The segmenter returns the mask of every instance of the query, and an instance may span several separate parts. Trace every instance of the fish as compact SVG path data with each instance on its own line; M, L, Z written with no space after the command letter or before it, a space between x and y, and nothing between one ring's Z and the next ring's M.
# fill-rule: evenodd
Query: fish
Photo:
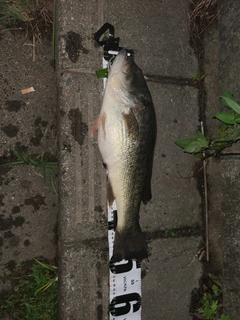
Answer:
M139 213L141 202L145 204L151 199L151 182L154 151L157 133L156 116L152 98L141 69L137 65L132 57L127 55L127 50L123 48L117 55L110 68L105 90L101 109L99 115L92 126L91 137L98 131L98 145L108 177L107 198L110 207L116 199L117 211L117 223L115 231L113 254L113 261L129 260L133 259L140 260L144 259L148 257L148 251L147 244L140 226L139 219Z

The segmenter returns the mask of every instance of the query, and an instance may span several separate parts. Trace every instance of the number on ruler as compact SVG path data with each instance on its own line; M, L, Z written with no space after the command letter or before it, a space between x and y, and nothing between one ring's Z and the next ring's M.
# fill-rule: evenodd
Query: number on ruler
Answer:
M118 296L112 299L111 303L110 304L110 313L114 316L119 316L128 314L131 310L131 306L132 304L133 312L137 312L140 309L141 305L141 298L139 294L137 293L132 293L130 294L129 294ZM124 303L124 306L119 306L118 308L118 305L123 305ZM131 304L130 302L136 302Z

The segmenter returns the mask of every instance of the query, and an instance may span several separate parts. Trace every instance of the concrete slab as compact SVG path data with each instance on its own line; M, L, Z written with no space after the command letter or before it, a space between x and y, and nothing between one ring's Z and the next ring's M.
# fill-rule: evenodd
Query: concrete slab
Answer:
M181 149L174 144L174 141L195 136L198 125L198 109L197 90L191 87L185 86L170 85L157 83L149 83L149 87L152 94L156 112L158 133L154 158L154 162L152 182L152 200L146 206L142 205L141 210L141 223L143 230L148 231L188 227L199 227L201 224L201 197L197 188L197 181L196 170L199 165L199 160L190 155L183 153Z
M0 273L6 272L12 270L17 263L35 258L41 256L53 261L56 255L57 239L57 222L58 200L49 183L45 182L43 178L35 170L25 167L0 168L2 184L1 201L0 226L1 238L1 256Z
M224 108L220 101L221 89L219 83L219 75L220 71L219 66L219 57L220 53L219 48L219 33L217 20L204 32L204 71L207 75L204 80L205 90L206 90L205 99L205 112L206 120L205 135L212 139L218 139L218 130L221 124L218 120L213 119L214 114L224 111ZM223 261L222 260L222 211L221 207L222 203L221 167L220 158L210 158L207 162L207 185L209 217L208 219L209 227L209 263L207 264L208 272L213 273L211 274L222 276Z
M198 286L198 282L202 274L202 266L196 257L201 238L199 237L191 237L187 238L182 238L160 239L152 241L153 250L148 262L141 263L144 276L142 280L142 290L143 294L142 299L142 319L144 320L149 319L149 315L151 315L151 319L155 320L164 319L191 319L189 313L190 295L192 290Z
M90 133L92 125L99 112L100 106L100 95L98 88L100 83L95 76L91 75L64 73L61 78L60 87L61 94L59 100L59 147L60 169L60 203L61 207L60 224L60 239L69 243L72 242L106 236L107 225L106 208L106 176L98 149L96 137L90 139Z
M107 251L103 251L100 244L95 244L94 246L84 245L73 247L61 247L60 252L61 260L59 268L60 277L59 290L59 313L58 318L63 320L68 319L76 320L87 319L108 319L108 279L109 273Z
M239 7L239 3L233 0L229 0L227 4L223 9L219 17L219 30L220 52L220 79L221 89L227 89L231 91L236 97L240 97L240 89L238 84L239 82L240 76L237 70L239 66L240 62L239 51L239 34L240 22L238 18L240 9Z
M189 43L188 17L189 5L188 1L180 1L175 0L170 2L166 0L160 2L152 1L147 3L144 1L133 2L125 1L92 1L85 0L80 2L61 0L58 5L58 21L61 21L58 32L59 34L59 65L60 69L68 68L72 69L79 68L84 72L89 73L95 73L99 68L99 61L101 60L102 50L96 48L96 44L93 39L93 34L106 22L111 23L115 28L115 36L120 37L120 45L130 48L136 49L136 57L143 70L146 74L168 76L186 78L190 78L197 73L197 60Z
M149 74L177 77L186 77L190 78L197 73L197 60L189 43L189 28L188 23L189 1L153 1L147 2L143 0L135 2L113 0L108 2L106 14L107 21L115 26L116 30L116 35L120 37L122 46L136 49L136 58L144 73Z
M56 80L54 70L51 66L51 59L52 55L51 48L51 43L43 41L41 46L36 46L36 56L33 62L33 56L32 43L19 34L14 35L9 31L5 31L4 36L1 41L0 60L4 62L1 65L1 80L0 84L1 106L1 115L0 156L10 157L10 152L16 144L20 145L25 152L27 151L35 154L43 151L56 156L57 151L56 134L56 101L57 97L56 86ZM22 95L21 90L29 87L33 87L35 91L28 94Z
M239 199L238 195L239 185L239 157L235 157L230 155L226 155L221 159L222 173L222 183L223 197L222 201L223 223L223 237L222 241L223 257L223 289L224 299L223 303L224 313L229 315L233 319L239 318L240 306L239 286L240 278L240 273L239 244L240 240L239 227ZM240 61L239 54L239 39L240 35L239 31L240 23L238 18L240 13L240 7L238 2L230 0L221 12L219 19L220 62L220 80L221 88L230 90L238 100L240 96L240 91L239 86L240 76L238 70Z
M0 94L1 98L0 111L0 164L17 160L13 156L13 149L17 144L19 151L35 156L44 152L56 162L57 149L56 134L56 84L54 71L51 65L51 43L44 41L36 46L35 61L33 61L33 51L32 43L19 33L13 34L1 25L1 39L0 58L1 62L0 79ZM1 275L5 272L13 271L17 263L42 256L53 262L56 256L57 246L57 224L58 200L56 195L48 182L41 177L41 172L27 166L16 166L12 167L0 167L0 241L1 245L0 270ZM34 87L35 91L25 95L21 94L21 90L29 87ZM1 290L4 287L1 282Z
M101 69L100 63L102 56L102 48L98 48L93 37L94 34L106 21L105 13L107 12L106 1L104 0L99 1L89 0L85 0L80 2L72 0L70 2L67 0L58 1L57 10L57 19L60 23L57 24L58 44L58 55L57 59L59 64L59 70L67 68L81 68L82 72L95 74L96 70Z
M221 161L222 173L222 185L223 195L222 202L223 222L223 226L222 230L223 238L222 246L223 250L223 298L224 296L223 303L224 313L228 315L233 319L238 319L240 311L240 293L239 289L240 285L240 223L239 200L240 176L239 168L240 162L240 156L230 156L226 157L223 157Z

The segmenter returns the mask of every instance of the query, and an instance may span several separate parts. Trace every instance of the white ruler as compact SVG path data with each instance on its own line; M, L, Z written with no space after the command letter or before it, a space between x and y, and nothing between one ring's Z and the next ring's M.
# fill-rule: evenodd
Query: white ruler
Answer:
M109 296L110 300L109 307L109 320L141 320L141 266L140 261L130 260L123 260L119 262L114 262L112 258L113 254L113 250L115 233L114 229L116 220L117 210L116 202L114 201L112 208L107 205L108 211L108 224L109 228L108 232L109 254ZM103 61L103 68L107 67L108 63L104 58ZM104 79L104 89L106 84L106 79Z
M108 207L108 222L109 228L108 232L109 252L109 290L110 294L109 317L110 320L141 320L141 268L140 261L128 260L124 260L117 262L112 261L114 238L115 233L114 231L114 227L116 219L117 210L115 202L112 207Z

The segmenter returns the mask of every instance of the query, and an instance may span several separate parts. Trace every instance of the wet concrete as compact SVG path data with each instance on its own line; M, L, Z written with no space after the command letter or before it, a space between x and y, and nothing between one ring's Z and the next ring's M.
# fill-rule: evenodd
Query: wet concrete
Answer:
M56 118L57 96L55 72L51 65L51 42L44 41L36 46L36 58L33 62L33 51L32 42L24 37L20 32L13 33L1 24L0 31L1 36L0 57L1 62L0 79L0 93L1 97L0 118L0 160L1 164L17 160L13 151L16 146L20 154L24 154L34 157L44 152L49 161L56 161L57 157L56 128ZM1 243L0 274L7 273L13 270L18 263L41 256L52 262L56 259L57 251L57 226L58 198L47 180L41 176L41 170L27 165L18 165L7 167L0 167L0 235ZM29 87L34 87L35 91L28 94L22 95L21 90ZM53 175L56 181L57 176Z

